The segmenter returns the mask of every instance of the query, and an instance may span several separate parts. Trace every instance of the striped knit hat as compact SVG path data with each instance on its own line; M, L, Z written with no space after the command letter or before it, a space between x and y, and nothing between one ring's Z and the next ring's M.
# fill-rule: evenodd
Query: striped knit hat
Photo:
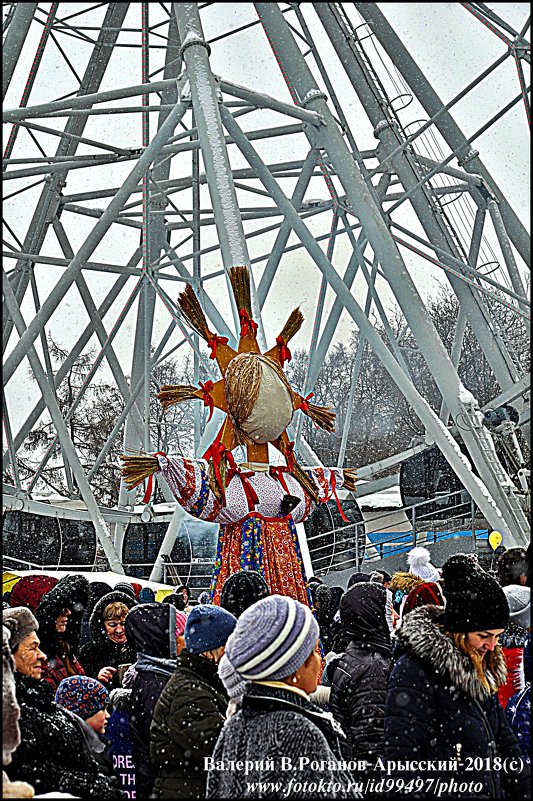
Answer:
M258 601L244 611L238 620L234 631L226 645L226 655L237 672L248 681L279 680L291 675L303 664L315 648L319 635L319 627L309 608L287 596L273 595Z

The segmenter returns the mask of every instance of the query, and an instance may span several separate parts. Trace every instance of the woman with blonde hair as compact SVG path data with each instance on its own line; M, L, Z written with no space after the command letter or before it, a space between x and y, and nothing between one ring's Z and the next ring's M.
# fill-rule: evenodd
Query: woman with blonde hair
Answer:
M410 770L391 777L403 781L402 788L396 786L397 791L420 797L438 795L450 798L475 798L529 797L529 771L516 738L506 720L496 692L506 679L506 665L498 640L509 619L509 609L506 597L498 583L467 557L454 556L442 568L446 606L426 605L409 612L396 634L395 663L391 673L385 709L384 746L384 762L407 762Z

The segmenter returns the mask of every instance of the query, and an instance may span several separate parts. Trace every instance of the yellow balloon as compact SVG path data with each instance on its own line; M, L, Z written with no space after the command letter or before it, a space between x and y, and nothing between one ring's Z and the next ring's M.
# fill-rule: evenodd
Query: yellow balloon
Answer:
M501 544L502 540L502 534L498 531L492 531L489 535L488 540L489 544L493 551L495 551L497 547Z

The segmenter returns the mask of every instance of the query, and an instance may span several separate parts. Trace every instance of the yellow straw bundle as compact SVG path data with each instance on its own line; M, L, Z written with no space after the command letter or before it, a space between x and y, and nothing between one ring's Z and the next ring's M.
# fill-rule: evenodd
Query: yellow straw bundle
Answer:
M286 343L298 332L305 318L298 307L292 311L281 332L280 335Z
M313 422L321 428L331 433L335 432L335 422L336 414L328 407L320 406L312 403L308 403L308 411L307 413Z
M296 460L295 460L293 473L292 474L302 487L311 497L317 504L319 501L319 490L315 482L300 466Z
M253 443L242 430L241 426L248 418L258 398L262 374L261 363L261 358L258 354L242 353L231 360L225 373L225 397L231 419L233 423L238 444Z
M160 391L156 396L164 410L171 406L188 400L198 399L198 388L191 385L163 385Z
M244 308L251 319L252 317L251 301L250 290L250 277L248 268L245 266L236 266L229 269L229 277L238 311Z
M343 488L351 492L356 492L356 473L355 469L351 468L343 468L344 481Z
M159 470L159 464L156 456L146 455L132 456L121 455L120 457L123 463L122 471L122 475L127 488L131 490L151 475L155 473Z
M211 338L211 333L208 327L204 314L194 290L189 283L185 289L178 297L178 304L184 317L185 317L189 325L201 336L207 341Z

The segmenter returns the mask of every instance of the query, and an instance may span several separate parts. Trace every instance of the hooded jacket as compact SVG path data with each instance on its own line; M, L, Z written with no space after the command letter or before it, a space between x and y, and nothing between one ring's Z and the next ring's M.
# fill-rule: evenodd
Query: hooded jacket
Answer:
M341 654L333 675L330 703L330 711L342 727L347 739L343 746L343 756L348 759L367 760L373 765L382 751L385 701L387 692L387 681L391 658L391 643L386 617L386 589L377 583L355 584L342 598L340 610L342 626L349 640L345 653Z
M82 663L77 654L82 616L86 608L90 583L84 576L77 574L65 576L43 596L36 611L35 616L39 624L40 647L48 658L43 666L41 677L56 690L62 679L70 675L84 675L85 671ZM60 634L56 631L55 624L57 618L67 607L70 611L65 632Z
M21 743L13 755L10 771L11 778L28 782L34 787L36 794L59 792L68 793L77 798L110 801L127 798L119 788L116 778L106 776L89 748L83 730L83 722L76 716L55 703L53 692L48 683L16 672L15 676L17 697L21 711L20 721Z
M112 587L105 582L95 581L90 583L89 588L88 602L82 618L80 633L80 638L79 645L80 649L91 640L90 627L89 629L90 618L97 602L105 595L112 591Z
M460 793L449 791L446 797L477 798L526 798L529 791L529 769L527 765L510 773L496 770L495 758L514 758L524 763L518 742L507 722L496 693L490 693L478 679L474 665L469 656L461 652L443 630L444 608L427 605L414 610L405 619L396 634L395 663L391 672L385 708L384 744L384 759L396 762L408 760L452 760L459 756L457 771L447 771L435 768L423 775L438 781L481 783L481 790ZM496 665L494 679L499 686L506 680L505 660L498 646L495 651ZM399 774L407 785L410 778L416 779L421 772ZM425 787L418 792L409 793L414 797L427 797L429 790Z
M129 613L126 619L126 634L131 645L137 651L136 674L130 697L130 716L133 753L136 770L136 796L142 799L149 798L157 775L150 760L150 726L159 697L176 668L176 610L173 605L154 602L139 605Z
M116 668L121 664L132 664L136 658L136 651L127 641L123 644L114 643L109 639L105 630L103 616L105 608L111 603L120 602L124 604L130 609L136 606L136 601L131 595L117 591L112 591L100 598L95 605L89 621L90 641L80 649L80 659L87 675L96 678L103 667L110 666ZM118 675L116 672L112 679L104 685L110 691L120 686Z
M203 757L210 757L224 722L228 699L218 674L216 665L203 656L183 651L177 659L176 670L163 691L156 706L150 730L150 752L153 764L157 772L157 778L154 785L154 793L156 798L190 799L205 798L206 780Z

